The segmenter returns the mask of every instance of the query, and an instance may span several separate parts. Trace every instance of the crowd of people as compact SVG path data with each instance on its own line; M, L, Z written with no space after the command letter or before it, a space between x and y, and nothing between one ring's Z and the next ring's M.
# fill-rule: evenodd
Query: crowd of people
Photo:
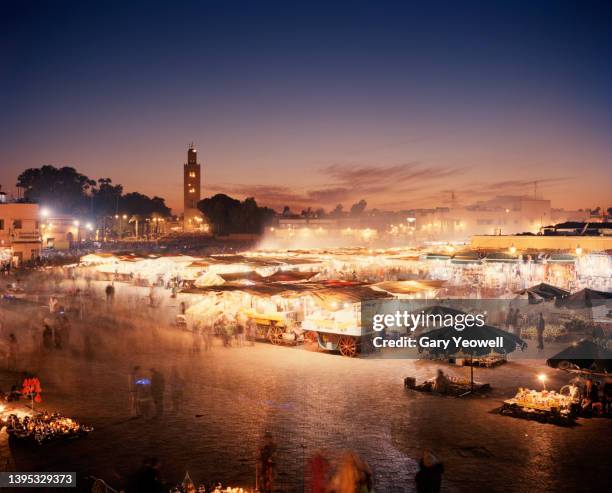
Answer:
M581 415L586 416L612 416L612 383L609 378L605 379L600 379L592 377L576 376L570 383L570 389L579 403Z

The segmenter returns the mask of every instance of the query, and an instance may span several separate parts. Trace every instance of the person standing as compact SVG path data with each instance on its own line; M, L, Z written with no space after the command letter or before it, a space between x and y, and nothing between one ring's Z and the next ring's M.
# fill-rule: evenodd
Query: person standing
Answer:
M163 376L160 372L153 368L149 371L151 371L151 393L153 401L155 408L155 416L159 417L163 414L164 406L165 381Z
M540 351L544 349L544 340L545 322L542 311L539 315L539 316L536 322L536 330L537 334L538 346L537 346Z
M112 304L114 300L115 289L112 283L106 286L105 291L106 297L106 301L108 304Z
M423 456L419 462L419 469L415 476L415 480L417 489L417 493L439 493L441 488L442 476L444 469L443 465L429 450L425 449L423 452Z

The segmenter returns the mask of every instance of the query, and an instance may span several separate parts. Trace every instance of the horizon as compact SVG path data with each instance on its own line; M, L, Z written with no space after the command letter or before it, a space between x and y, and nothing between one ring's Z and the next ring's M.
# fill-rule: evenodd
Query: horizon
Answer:
M5 191L14 192L17 175L24 169L48 164L73 167L91 178L109 177L129 190L164 197L175 214L182 211L182 170L188 143L194 140L203 169L202 197L222 193L242 199L253 196L259 204L277 209L332 208L366 199L369 209L395 210L448 206L453 193L457 204L466 205L500 195L533 195L533 185L555 208L580 209L611 205L612 160L610 107L612 79L609 4L594 1L578 4L553 2L485 5L474 2L428 6L346 4L285 6L273 3L255 6L244 3L234 11L217 2L189 3L170 10L160 3L85 5L72 2L53 4L6 3L0 36L8 54L0 88L4 116L0 117L0 181Z

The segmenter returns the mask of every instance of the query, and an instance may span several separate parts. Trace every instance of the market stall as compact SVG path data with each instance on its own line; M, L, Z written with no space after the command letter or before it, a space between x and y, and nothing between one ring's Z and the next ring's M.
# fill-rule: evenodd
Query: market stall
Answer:
M578 415L579 409L579 403L577 397L567 394L562 394L553 390L545 390L539 391L521 388L519 388L517 393L513 398L505 400L500 410L500 414L527 419L532 419L543 422L550 422L560 424L572 424Z

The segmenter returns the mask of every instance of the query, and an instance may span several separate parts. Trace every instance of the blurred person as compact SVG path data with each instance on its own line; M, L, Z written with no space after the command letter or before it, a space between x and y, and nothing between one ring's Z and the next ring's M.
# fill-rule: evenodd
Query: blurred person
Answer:
M129 373L128 378L128 400L130 412L131 416L135 417L139 415L138 400L137 396L138 386L137 382L140 370L140 366L134 366Z
M48 350L52 349L53 347L53 331L51 327L46 323L44 323L44 328L42 336L43 349Z
M443 465L428 449L424 449L422 457L419 462L419 469L415 476L415 480L417 489L417 493L439 493L441 488L442 476L444 469Z
M140 493L160 493L168 490L164 486L159 473L160 464L158 458L151 458L143 460L143 465L137 477L133 492L134 491Z
M235 325L236 337L237 346L241 348L244 344L244 339L245 341L244 335L245 329L244 325L242 321L238 321Z
M150 416L152 399L151 390L151 380L137 373L135 382L136 384L137 415L142 416L146 418Z
M256 489L261 493L270 493L273 491L275 459L276 449L276 444L271 433L267 431L264 436L264 441L262 445L259 449L256 470Z
M181 408L183 400L184 394L184 385L185 381L179 373L176 366L173 366L171 370L169 386L170 386L170 393L172 405L172 410L175 412L179 412Z
M519 308L517 308L514 313L513 316L513 332L516 337L521 338L521 334L523 318L521 313L520 312Z
M114 301L115 289L113 284L112 283L107 285L105 289L106 301L108 304L112 304Z
M213 335L212 333L213 329L211 325L207 323L205 323L202 328L202 337L204 344L204 351L208 351L212 349Z
M309 461L310 475L311 478L310 483L310 493L326 493L327 487L327 482L330 466L329 462L325 456L320 452L316 452Z
M10 333L8 339L7 365L7 369L10 371L17 371L17 360L18 344L17 339L14 333Z
M162 373L155 369L151 367L151 393L153 401L155 408L155 417L159 417L163 414L164 406L165 380Z
M249 342L249 346L254 346L255 342L256 332L256 325L254 320L250 318L248 318L246 323L246 327L247 339Z
M597 381L593 381L591 389L591 397L590 395L591 403L591 410L594 415L601 416L603 413L603 401L602 396L600 391L601 387Z
M538 350L541 350L540 351L544 349L544 340L545 322L542 311L540 313L536 322L536 329L538 344Z
M368 493L373 491L373 479L372 474L367 464L358 456L354 453L350 452L343 455L340 459L338 467L329 482L327 491L330 493Z
M148 296L149 298L149 306L154 307L155 305L155 286L153 285L151 285Z
M50 296L48 305L49 309L49 313L55 313L57 310L59 302L58 301L54 296Z
M612 380L608 377L603 384L603 396L602 400L603 406L603 412L607 415L612 414Z
M581 404L581 409L584 414L587 415L592 411L593 398L594 392L594 382L590 379L586 379Z
M433 391L441 393L447 393L449 386L449 382L450 384L448 377L444 373L442 369L438 369L436 378L435 378L433 387Z
M192 353L200 353L201 347L202 337L200 333L201 329L201 322L199 321L194 324L192 331Z

